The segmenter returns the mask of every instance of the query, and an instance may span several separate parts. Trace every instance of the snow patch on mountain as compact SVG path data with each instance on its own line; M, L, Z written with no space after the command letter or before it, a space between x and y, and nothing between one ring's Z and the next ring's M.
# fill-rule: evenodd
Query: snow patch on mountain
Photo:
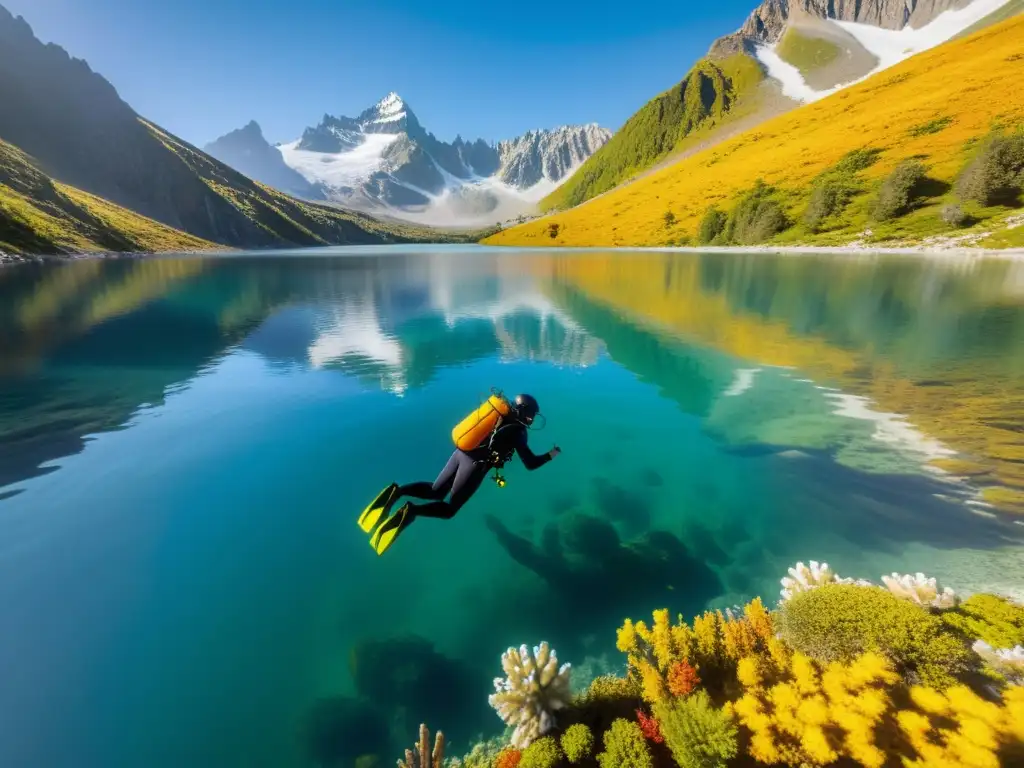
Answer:
M780 83L784 95L797 101L809 103L824 97L829 92L816 90L809 85L798 68L782 59L780 55L776 52L775 47L759 46L756 50L756 56L765 66L769 76Z
M808 103L819 100L858 83L915 55L940 45L1006 5L1011 0L976 0L964 8L947 10L938 15L929 23L917 29L907 26L900 30L889 30L868 24L828 19L823 21L850 34L866 50L878 59L878 64L869 72L858 78L825 90L817 90L811 87L797 68L783 60L776 51L778 45L757 45L755 55L764 65L769 76L780 83L784 94L800 102Z
M1010 0L974 0L971 4L961 9L946 10L928 24L918 29L906 27L898 32L860 23L838 21L832 22L852 35L869 51L876 56L880 62L872 74L895 65L912 56L940 45L1004 6Z
M335 153L318 152L299 149L300 139L278 147L286 164L300 174L310 183L320 183L336 189L354 189L367 181L383 164L386 151L400 138L401 134L373 133L363 135L362 141L347 152Z

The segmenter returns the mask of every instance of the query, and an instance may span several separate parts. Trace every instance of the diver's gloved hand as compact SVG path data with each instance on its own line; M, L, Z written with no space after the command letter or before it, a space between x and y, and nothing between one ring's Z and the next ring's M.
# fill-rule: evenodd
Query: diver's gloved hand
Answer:
M556 446L549 451L549 456L553 459L561 453L561 449L557 446Z

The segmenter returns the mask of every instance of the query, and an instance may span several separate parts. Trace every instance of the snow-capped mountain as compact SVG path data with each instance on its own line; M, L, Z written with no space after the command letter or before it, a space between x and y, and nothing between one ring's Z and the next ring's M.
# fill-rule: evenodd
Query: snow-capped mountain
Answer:
M611 132L595 124L536 131L494 145L481 140L442 142L426 131L408 105L394 92L354 118L325 115L317 126L307 128L299 139L270 148L255 123L207 145L206 151L240 172L265 183L310 199L323 199L349 207L423 223L442 225L483 226L533 212L536 202L558 186L611 137ZM268 152L281 156L281 165L268 159ZM302 179L302 184L282 171L282 167ZM244 138L244 152L237 147L237 138Z

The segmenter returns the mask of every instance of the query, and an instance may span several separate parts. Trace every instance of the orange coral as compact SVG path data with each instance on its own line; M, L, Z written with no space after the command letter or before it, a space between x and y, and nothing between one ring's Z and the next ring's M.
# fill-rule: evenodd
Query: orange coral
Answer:
M504 749L498 754L494 764L496 768L516 768L519 764L521 760L522 754L519 749L509 747Z
M637 709L636 712L638 723L643 734L646 739L656 743L664 743L664 738L661 733L659 722L655 717L646 715L641 709Z
M673 696L684 697L693 691L697 685L701 684L701 680L693 666L685 661L681 661L672 665L669 670L667 682L668 690Z

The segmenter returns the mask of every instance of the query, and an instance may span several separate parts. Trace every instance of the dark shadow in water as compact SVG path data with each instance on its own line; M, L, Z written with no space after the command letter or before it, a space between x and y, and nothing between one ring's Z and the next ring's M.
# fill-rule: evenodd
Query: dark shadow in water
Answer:
M444 732L449 742L466 746L478 733L493 726L494 713L481 708L481 698L485 699L488 687L493 688L494 671L449 658L437 651L429 640L415 635L365 640L355 645L350 652L350 669L357 693L364 701L372 701L375 708L389 715L391 751L382 756L389 758L392 753L398 754L415 740L420 723L433 723Z
M606 633L609 626L617 626L623 616L639 613L645 607L671 606L674 610L695 611L723 591L717 575L675 536L665 531L651 531L634 540L623 542L613 525L605 519L583 514L571 514L545 527L540 544L514 534L495 516L485 516L486 525L509 556L548 585L553 603L547 606L547 633L558 637L567 648L566 657L580 649L577 644L587 633Z
M305 758L313 765L325 768L351 768L359 757L366 755L395 755L388 727L388 713L378 708L372 699L359 699L348 697L333 697L318 701L311 709L303 721L301 737Z
M664 486L664 479L662 475L652 468L646 468L640 472L640 483L648 487L653 488Z
M686 542L690 549L699 555L707 562L720 566L724 566L730 562L730 555L719 545L711 531L692 521L684 524L682 531L682 540ZM738 542L732 540L733 545Z
M618 525L627 537L632 537L650 528L652 514L650 502L644 497L615 484L602 477L598 477L591 480L597 508L602 514L604 518Z
M564 492L556 495L549 498L548 505L552 515L559 516L578 507L580 503L579 497L575 494Z

